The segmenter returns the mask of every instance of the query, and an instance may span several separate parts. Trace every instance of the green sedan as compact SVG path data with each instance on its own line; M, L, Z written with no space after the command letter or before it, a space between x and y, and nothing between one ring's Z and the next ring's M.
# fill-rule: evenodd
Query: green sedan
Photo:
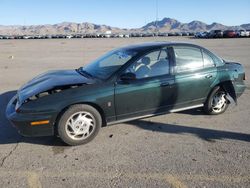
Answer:
M228 62L220 58L205 48L192 44L185 43L155 42L128 46L116 49L106 54L95 61L83 67L73 70L67 70L51 71L36 77L21 87L9 103L6 110L7 117L18 130L21 135L28 136L47 136L54 135L58 136L66 143L70 145L76 145L88 143L97 135L101 127L109 125L151 116L201 107L204 108L205 113L215 115L225 112L230 103L237 103L237 99L244 91L246 87L244 83L245 77L245 73L242 65L238 63Z

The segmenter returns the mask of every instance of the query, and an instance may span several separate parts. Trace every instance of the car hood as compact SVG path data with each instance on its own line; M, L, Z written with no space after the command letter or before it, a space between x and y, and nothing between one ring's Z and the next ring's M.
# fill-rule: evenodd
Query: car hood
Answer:
M96 81L94 79L90 79L85 77L84 76L79 74L76 70L59 70L57 71L50 71L40 75L31 80L22 86L18 91L18 101L20 105L26 100L29 98L42 92L44 92L59 86L63 86L79 84L92 84Z

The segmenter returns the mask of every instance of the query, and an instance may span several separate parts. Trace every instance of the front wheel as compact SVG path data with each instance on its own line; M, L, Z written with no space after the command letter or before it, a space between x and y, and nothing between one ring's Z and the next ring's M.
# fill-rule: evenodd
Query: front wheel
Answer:
M87 105L80 104L78 105L74 105L70 107L64 113L61 117L58 123L58 132L59 136L66 144L71 145L76 145L85 144L91 141L98 133L101 127L102 123L102 119L99 113L96 109L91 106Z
M208 97L206 103L204 105L204 110L207 114L212 115L216 115L224 113L228 107L229 103L229 102L226 97L226 93L221 87L217 86L218 87L215 87Z

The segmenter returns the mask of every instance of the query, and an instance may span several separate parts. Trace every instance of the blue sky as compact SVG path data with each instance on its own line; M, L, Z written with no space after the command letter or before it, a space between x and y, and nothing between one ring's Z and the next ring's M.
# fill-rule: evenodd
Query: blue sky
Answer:
M42 24L52 24L65 21L80 22L90 22L98 24L103 24L125 28L135 28L140 27L156 19L156 0L0 0L0 25L12 25L17 24L21 25ZM195 20L199 20L210 24L213 22L218 22L227 25L239 25L245 23L250 23L250 0L198 0L158 0L158 15L159 19L166 17L174 18L185 23Z

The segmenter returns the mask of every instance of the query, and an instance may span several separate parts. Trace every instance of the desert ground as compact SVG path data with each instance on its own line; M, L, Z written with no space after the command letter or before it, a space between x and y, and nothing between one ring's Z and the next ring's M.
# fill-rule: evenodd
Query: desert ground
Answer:
M8 102L20 86L35 76L49 70L64 69L73 69L82 66L106 52L114 48L130 44L148 41L184 41L202 45L225 59L239 62L244 65L248 78L250 74L250 38L240 39L192 39L185 37L168 37L164 38L92 39L14 40L0 40L0 177L1 187L132 187L172 187L176 188L197 187L250 187L250 80L246 81L247 88L244 94L239 98L237 106L231 104L226 113L216 116L209 116L204 114L201 109L191 110L134 121L102 128L98 136L90 144L73 147L66 146L56 137L26 138L19 136L15 128L13 128L5 117L5 109Z

